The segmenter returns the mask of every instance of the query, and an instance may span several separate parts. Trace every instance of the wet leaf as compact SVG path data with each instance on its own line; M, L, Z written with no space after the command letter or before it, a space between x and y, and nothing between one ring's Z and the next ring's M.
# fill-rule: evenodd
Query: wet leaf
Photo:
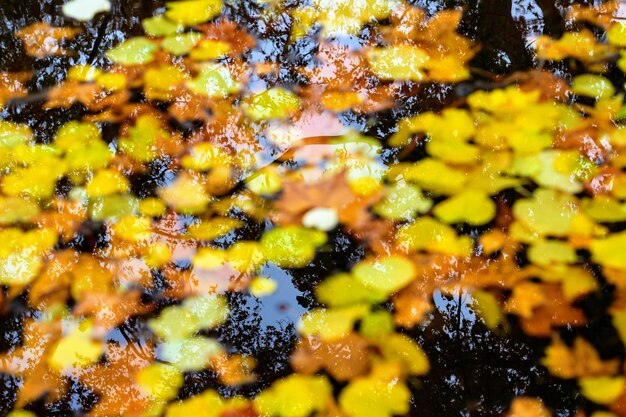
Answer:
M118 45L114 48L107 52L107 57L115 63L123 65L136 65L149 63L154 60L154 52L158 49L158 45L149 39L141 37L134 37Z
M111 2L108 0L70 0L64 4L62 10L64 15L71 18L81 21L91 21L98 13L105 12L109 12L111 9Z
M167 9L165 16L171 21L185 25L190 26L205 22L216 17L221 13L222 5L222 0L183 0L181 1L174 1L166 3Z
M270 388L256 397L254 401L254 408L262 415L282 417L305 417L316 411L322 411L326 408L327 402L332 394L332 388L326 377L318 376L292 375L274 383Z
M79 34L81 30L72 28L54 27L49 26L46 22L35 23L16 32L16 36L21 39L28 55L38 58L43 58L50 55L65 55L69 52L61 46L62 41L67 41L71 40Z

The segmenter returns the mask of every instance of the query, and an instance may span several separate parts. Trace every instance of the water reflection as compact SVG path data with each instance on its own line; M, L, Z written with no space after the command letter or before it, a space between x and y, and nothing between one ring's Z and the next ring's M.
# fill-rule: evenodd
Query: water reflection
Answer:
M258 37L257 46L245 57L251 65L270 64L267 73L252 78L247 88L256 93L276 84L307 86L310 97L316 97L321 86L338 95L351 88L361 94L362 111L331 112L308 108L288 123L268 123L264 134L252 137L262 150L237 148L235 153L247 153L259 168L276 160L292 145L308 139L313 142L293 151L296 164L338 156L337 147L354 157L348 145L328 143L353 129L383 140L392 134L398 119L441 107L464 95L462 88L437 83L389 85L374 90L359 58L352 53L366 43L362 36L339 34L332 44L317 44L314 31L289 44L290 19L288 14L248 2L229 2L225 15ZM433 362L433 371L421 382L413 381L413 416L500 416L514 395L539 395L563 417L580 405L573 384L551 379L536 363L546 343L523 339L514 322L510 336L502 337L487 330L473 312L468 294L448 296L436 291L433 301L436 309L423 326L409 333L426 349ZM202 330L203 336L216 338L231 353L254 356L258 361L256 383L233 388L222 385L213 371L188 370L180 395L181 400L213 387L226 396L237 394L253 395L290 372L289 357L296 340L295 322L316 303L312 294L321 277L349 268L364 258L365 249L350 236L337 232L321 250L315 261L303 269L293 271L268 264L259 273L273 278L279 284L277 293L261 298L245 293L228 293L231 316L219 329ZM45 17L53 25L67 24L57 11L62 1L28 1L0 3L0 15L6 24L0 35L0 69L14 71L35 69L37 75L28 86L31 92L40 93L64 79L70 66L79 64L108 65L101 52L131 36L141 34L140 21L163 5L162 1L119 1L109 15L100 15L70 44L76 55L67 57L51 57L36 62L22 54L20 42L10 33ZM534 38L541 33L557 35L563 28L562 10L549 1L523 1L485 0L481 1L413 1L431 14L446 7L466 6L462 31L483 44L483 50L471 64L482 71L501 72L525 69L532 65L530 50ZM198 279L193 291L213 289L214 279L226 285L217 289L223 292L233 279L233 270L224 270L222 275L195 268L191 261L199 244L179 237L197 220L192 214L165 219L156 227L161 236L148 244L168 243L173 249L171 274ZM59 126L86 113L80 104L68 110L41 110L42 94L28 100L14 102L0 113L1 118L31 124L40 143L51 143ZM131 194L140 200L158 195L158 189L173 185L178 174L167 157L147 163L147 171L131 175ZM30 408L46 415L81 415L96 404L96 393L70 378L68 392L50 405L39 399ZM103 223L86 221L68 247L77 251L106 253L112 242ZM143 346L151 333L141 321L131 320L109 332L107 340L125 348L130 342ZM19 345L18 335L25 307L12 302L1 322L3 353ZM250 217L241 215L247 226L213 240L212 245L225 250L235 241L258 239L262 228ZM376 149L363 166L352 166L356 178L363 171L381 173L387 163L395 162L398 156L394 149ZM120 261L118 273L126 277L155 276L155 281L168 279L138 261ZM209 128L199 134L194 124L189 122L185 136L218 137L231 147L233 137L246 134L243 130L221 132ZM0 413L8 412L15 402L18 379L4 375ZM154 314L178 301L161 297L165 284L144 295L159 304ZM113 151L118 131L105 125L105 140ZM420 148L406 159L420 158ZM63 178L56 188L63 195ZM393 99L400 103L390 110Z

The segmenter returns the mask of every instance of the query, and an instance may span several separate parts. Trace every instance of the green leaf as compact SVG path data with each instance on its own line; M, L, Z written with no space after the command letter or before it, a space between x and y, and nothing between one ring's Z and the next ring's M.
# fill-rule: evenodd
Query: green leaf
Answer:
M610 80L602 76L591 74L585 74L574 77L572 87L572 92L579 95L600 99L611 97L615 94L615 89Z
M324 232L296 226L290 226L282 228L276 228L269 231L264 234L261 239L262 249L266 260L274 263L281 267L288 268L302 268L312 261L315 256L316 248L327 242L327 236Z
M184 34L172 35L167 37L162 41L161 45L163 49L177 56L181 56L187 54L199 41L202 37L201 33L193 32L189 32Z
M154 52L158 49L158 45L149 39L144 37L134 37L120 44L106 53L107 56L112 62L123 65L138 65L150 63L154 60Z
M368 262L361 262L354 267L352 272L356 279L368 288L370 288L388 295L395 292L404 287L417 277L417 270L412 261L400 256L392 256L383 259L379 259L372 263Z
M395 415L404 415L409 412L410 391L398 376L395 368L385 364L381 364L374 370L370 376L355 379L340 393L339 403L343 412L350 417L391 417Z
M232 94L239 92L242 87L232 76L227 67L223 65L214 63L206 63L203 67L199 75L185 84L191 91L214 98L225 98Z
M158 37L166 36L175 34L183 29L183 25L177 24L169 20L163 15L156 15L156 16L142 20L142 24L143 28L146 33L151 36Z
M351 332L356 321L368 313L370 307L362 305L356 305L347 307L327 309L314 309L304 314L300 322L298 329L302 336L306 337L317 336L327 341L331 341L340 339Z
M425 213L429 211L432 206L432 200L426 198L418 187L404 183L396 183L388 189L385 198L375 205L373 209L375 213L385 218L392 220L406 220L414 218L417 213Z

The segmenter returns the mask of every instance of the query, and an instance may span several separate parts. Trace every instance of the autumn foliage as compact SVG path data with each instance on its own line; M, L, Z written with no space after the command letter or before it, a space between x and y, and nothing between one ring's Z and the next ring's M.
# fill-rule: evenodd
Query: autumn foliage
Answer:
M402 0L265 1L259 22L270 27L278 19L289 19L284 50L308 37L318 42L309 62L258 59L263 42L227 16L221 0L179 0L142 22L144 35L129 38L105 52L109 66L78 65L69 68L66 79L43 92L43 111L81 108L81 116L61 125L50 142L41 140L30 125L0 119L0 306L6 316L20 309L20 340L0 353L0 371L20 381L11 417L30 416L33 402L59 402L77 382L97 397L85 413L91 417L127 416L296 417L386 417L411 414L411 396L431 367L428 356L408 333L430 317L434 296L471 296L471 307L489 330L504 337L516 325L529 337L549 341L538 363L557 379L574 381L585 402L576 416L626 416L626 379L623 352L607 358L585 336L563 337L562 330L575 331L595 321L582 304L599 294L612 294L601 307L622 345L626 345L626 141L623 74L626 70L626 23L617 18L619 2L594 7L572 6L568 12L568 30L560 37L539 36L534 47L540 68L493 78L489 88L478 88L436 108L400 114L389 134L368 129L370 121L421 97L426 86L452 87L475 80L471 62L482 46L459 34L463 10L455 8L431 14ZM287 284L267 272L269 267L286 271L306 269L327 253L339 235L361 250L357 260L349 253L309 279L315 301L299 319L288 370L250 396L229 395L226 388L255 383L258 358L229 347L215 334L230 321L234 293L263 299ZM38 23L16 30L26 53L35 59L72 54L67 45L82 29ZM0 107L28 100L30 72L1 72ZM548 417L552 413L540 398L520 396L511 403L508 417ZM214 379L213 388L194 393L182 388L193 373Z

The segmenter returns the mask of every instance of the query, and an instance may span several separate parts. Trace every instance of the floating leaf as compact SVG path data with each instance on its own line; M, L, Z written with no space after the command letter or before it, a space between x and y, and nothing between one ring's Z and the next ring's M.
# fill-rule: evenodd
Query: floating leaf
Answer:
M190 32L186 33L168 36L161 42L161 47L174 55L181 56L189 53L194 46L198 43L202 36L198 33L194 32Z
M203 337L191 337L184 339L176 339L160 344L157 348L157 357L161 360L167 362L177 369L184 372L189 371L198 371L206 368L209 363L211 357L222 351L222 347L216 340Z
M16 36L21 39L28 55L38 58L43 58L50 55L65 55L69 53L60 45L62 40L71 40L79 34L82 30L71 28L58 28L49 26L47 23L39 22L26 27L16 32Z
M142 37L135 37L123 42L107 52L107 57L115 63L123 65L138 65L150 63L154 60L154 52L158 49L158 45L149 39Z
M71 18L81 21L91 21L98 13L105 12L109 12L111 9L111 4L110 0L71 0L63 5L62 10L64 15Z
M424 196L419 187L404 183L396 183L388 189L387 194L384 199L374 206L374 213L391 220L407 220L415 217L416 213L424 213L430 210L432 206L432 201Z
M390 417L395 415L408 413L411 394L405 384L398 379L397 368L386 364L381 364L374 370L370 376L355 379L340 393L339 402L342 410L348 417Z
M397 234L397 243L401 246L411 251L428 250L426 251L438 252L455 256L470 256L473 245L471 240L466 236L457 236L456 231L449 226L440 223L429 217L422 217L411 223L400 228Z
M429 58L428 53L422 49L417 47L405 45L397 45L384 48L376 48L372 49L367 52L367 58L370 66L373 72L382 79L389 80L403 80L422 81L426 79L426 75L422 70Z
M358 280L352 275L343 273L331 276L325 279L316 289L316 297L319 301L332 307L366 303L377 304L387 299L387 294L381 291L377 291L374 287L367 287Z
M149 35L155 37L160 37L165 36L172 35L183 30L183 25L175 23L167 19L164 15L160 14L150 18L144 19L142 22L142 26L145 32Z
M572 87L572 91L577 94L598 99L607 98L613 96L615 90L611 82L607 78L597 75L586 74L574 77Z
M182 212L191 213L195 213L203 211L210 198L202 184L194 177L182 174L172 184L159 190L159 195L169 206L173 207Z
M299 325L299 331L304 337L318 336L323 340L330 341L339 339L347 335L352 329L356 320L357 320L368 312L369 308L362 305L356 305L348 307L328 309L315 309L307 313L303 316Z
M405 286L417 277L417 271L413 263L409 260L405 258L397 256L392 257L378 259L372 263L361 262L354 267L352 272L357 280L367 287L383 293L389 294L397 291Z
M306 417L317 411L323 411L326 407L328 401L332 394L332 387L326 378L322 376L291 375L274 383L270 388L264 391L254 399L254 409L262 415L282 417Z
M301 268L307 265L314 258L317 247L325 243L327 239L326 233L294 226L273 229L263 234L261 239L261 243L264 256L267 260L276 264L281 267Z
M337 227L339 221L337 211L331 208L319 207L310 210L303 216L302 223L305 227L312 228L322 231L329 231Z
M240 92L241 86L232 76L228 68L220 64L209 63L204 65L200 73L196 78L186 83L186 85L191 91L208 96L212 98L225 98L231 94Z
M277 118L283 118L292 114L298 110L300 106L300 100L297 95L283 88L275 87L254 95L246 99L244 110L247 115L254 120L263 120Z
M270 278L264 277L259 276L252 279L249 286L249 290L251 294L258 298L267 296L275 293L278 287L278 283L274 280Z
M481 225L487 223L492 220L496 213L496 207L494 202L484 193L479 191L469 190L449 198L435 207L433 213L441 220L449 224L463 222L473 225Z
M137 383L142 393L151 398L166 401L176 397L179 389L183 384L183 376L180 371L170 365L159 363L153 363L139 371L136 377Z
M166 3L167 10L165 16L172 21L186 26L190 26L205 22L216 17L221 13L222 5L222 0L183 0L181 1L175 1Z
M93 339L93 324L89 321L84 321L76 326L69 334L60 340L53 350L48 360L50 367L60 372L70 370L77 367L84 368L98 360L104 351L103 343Z
M626 385L625 377L586 377L579 379L579 382L583 396L596 403L607 405L616 401L623 392Z

